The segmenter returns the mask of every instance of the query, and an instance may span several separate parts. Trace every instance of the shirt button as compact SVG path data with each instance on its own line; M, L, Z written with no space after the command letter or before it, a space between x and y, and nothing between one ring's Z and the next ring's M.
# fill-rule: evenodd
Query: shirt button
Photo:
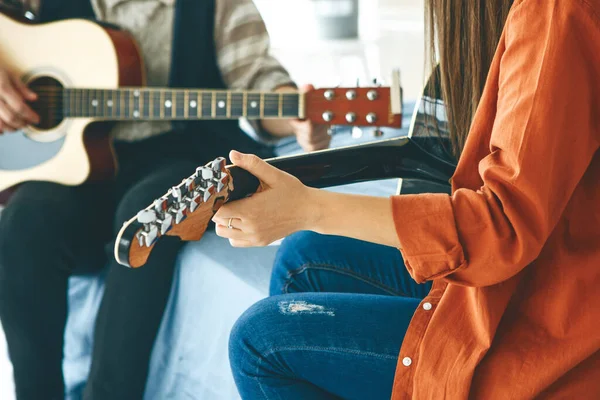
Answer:
M423 304L423 309L427 311L431 310L432 308L432 304L428 302L427 302Z
M403 358L402 362L404 366L409 367L412 363L412 359L410 357L407 357Z

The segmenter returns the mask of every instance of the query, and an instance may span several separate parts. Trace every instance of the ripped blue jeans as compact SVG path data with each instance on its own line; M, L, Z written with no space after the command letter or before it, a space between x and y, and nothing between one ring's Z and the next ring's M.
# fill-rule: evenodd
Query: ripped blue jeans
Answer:
M285 240L278 253L273 272L270 291L272 296L254 305L237 321L230 338L230 360L237 387L243 399L389 399L401 344L413 314L431 288L431 284L417 285L406 271L400 252L396 249L346 238L301 232Z

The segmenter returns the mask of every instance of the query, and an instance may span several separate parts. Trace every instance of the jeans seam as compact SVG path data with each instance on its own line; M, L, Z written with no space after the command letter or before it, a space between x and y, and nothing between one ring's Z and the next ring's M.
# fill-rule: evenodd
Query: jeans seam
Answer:
M380 359L393 360L398 360L398 354L393 355L381 354L373 352L369 352L358 350L343 348L330 347L308 346L285 346L283 347L276 347L269 350L268 352L264 353L263 357L265 358L277 352L294 351L306 351L325 352L343 354L351 354L371 357Z
M258 377L263 360L277 352L296 351L308 351L343 354L351 354L376 358L379 359L395 361L398 359L398 355L389 355L344 348L309 346L294 346L288 347L276 347L271 349L262 355L258 360L254 379L256 380L261 391L265 399L269 399L261 383L261 379Z
M260 357L256 369L256 375L254 378L257 382L260 389L265 399L268 400L268 397L261 383L261 381L259 377L259 373L260 369L263 359L263 357Z
M361 280L363 282L371 285L386 292L390 295L404 297L414 297L405 293L401 290L396 290L379 282L377 282L368 277L358 274L348 269L340 268L330 264L305 263L299 268L288 272L288 278L285 282L282 290L284 294L289 294L288 290L295 276L299 275L310 269L327 270L335 272Z

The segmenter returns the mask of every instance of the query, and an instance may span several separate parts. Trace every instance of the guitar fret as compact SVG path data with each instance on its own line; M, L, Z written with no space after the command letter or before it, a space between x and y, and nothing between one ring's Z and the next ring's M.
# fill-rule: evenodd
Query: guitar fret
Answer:
M86 97L87 101L86 102L87 111L86 116L92 118L96 117L95 116L95 109L93 106L95 98L95 90L93 89L89 89L91 90L87 90Z
M203 97L203 93L204 92L200 91L198 92L197 93L198 102L197 109L197 114L198 118L202 118L203 116L203 103L204 105Z
M104 118L103 108L102 103L102 90L95 90L95 94L94 97L96 101L94 108L95 108L95 116L97 117Z
M133 94L133 110L132 114L135 120L136 119L140 119L142 116L141 112L143 100L139 89L134 89Z
M264 110L265 106L264 101L264 93L260 93L260 118L264 118Z
M125 104L126 106L125 97L125 92L123 91L118 91L118 102L119 106L117 110L118 110L118 118L121 119L124 117L125 113Z
M221 119L229 117L228 112L228 104L230 99L229 96L229 92L216 92L216 97L215 101L216 105L215 118Z
M129 89L125 89L124 92L125 101L126 107L125 105L124 115L126 119L130 119L135 116L133 115L134 109L134 95L133 90Z
M186 117L185 108L186 110L186 104L185 97L186 99L185 91L179 90L175 93L175 100L174 104L175 112L175 117L178 119L185 119Z
M167 117L167 119L168 119L172 118L173 114L173 99L172 92L170 91L161 91L163 99L161 106L161 110L163 110L163 114L162 116L163 118Z
M123 90L122 92L123 104L121 112L122 112L122 116L121 114L122 119L129 119L131 116L131 109L130 104L131 94L130 90Z
M243 101L242 112L242 116L245 117L247 116L247 109L248 97L246 92L244 92L243 95Z
M263 108L262 112L261 117L266 118L273 118L279 116L279 94L275 94L265 93L267 94L262 94L263 98Z
M214 118L216 117L216 92L211 92L211 117Z
M229 118L239 118L244 117L244 94L239 92L232 92L230 95L230 109Z
M162 90L160 90L159 93L160 101L159 99L160 114L160 118L163 119L164 117L164 102L165 102L164 98L164 94Z
M148 90L142 90L140 96L140 115L142 119L149 119L150 117L150 109L149 105L150 99L150 94Z
M119 92L111 91L111 96L113 99L112 113L115 114L112 116L116 119L120 119L120 94Z
M231 92L227 92L227 105L226 116L227 118L231 118L231 96L232 98Z
M156 101L156 95L159 93L155 90L151 90L149 96L149 105L150 103L148 114L149 114L151 119L155 119L160 111L160 110L156 108L156 105L161 101Z
M247 101L245 110L247 118L256 119L260 117L260 105L259 107L260 99L260 94L256 93L248 93L246 97L247 97Z
M283 94L283 117L294 118L298 118L301 114L300 115L299 104L300 98L299 94L295 94L289 93L291 94Z
M135 89L130 89L130 93L129 102L130 106L129 109L129 113L130 117L134 119L138 119L139 117L139 102L138 104L139 92Z
M278 96L278 117L282 117L283 115L283 95L281 92Z
M190 91L186 90L184 92L184 118L187 119L189 118L189 92Z
M142 120L144 119L143 113L144 109L144 99L143 95L144 91L138 88L137 93L137 106L138 118Z
M200 112L200 118L213 118L212 108L213 100L213 96L211 92L202 92L200 98L201 96L201 101L202 107L199 112Z
M198 118L199 112L199 98L198 93L199 92L195 91L194 92L190 92L188 95L189 105L189 117L192 118Z
M82 117L86 116L86 111L85 92L87 91L83 90L79 90L79 102L80 102L79 106L80 112L79 111L79 116Z
M72 114L73 117L77 117L77 112L76 114L77 108L77 93L76 89L73 89L72 94L72 109L70 110Z
M171 108L171 117L173 118L177 117L177 93L175 92L171 92L172 107Z
M107 97L107 101L106 102L108 111L107 115L110 119L114 118L114 113L115 107L113 99L113 91L111 90L107 90L106 93Z
M72 116L76 116L74 115L75 105L74 101L75 97L75 90L72 90L71 93L69 105L69 114Z

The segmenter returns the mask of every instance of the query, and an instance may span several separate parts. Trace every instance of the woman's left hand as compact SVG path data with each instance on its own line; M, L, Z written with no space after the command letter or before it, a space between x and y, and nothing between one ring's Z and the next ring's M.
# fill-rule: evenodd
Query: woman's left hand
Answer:
M263 190L248 198L226 204L221 207L212 219L216 225L216 234L229 240L233 247L250 247L265 246L298 231L307 229L310 225L310 206L308 198L311 190L294 177L270 165L256 156L233 151L229 154L233 164L246 170L258 178L261 182Z

